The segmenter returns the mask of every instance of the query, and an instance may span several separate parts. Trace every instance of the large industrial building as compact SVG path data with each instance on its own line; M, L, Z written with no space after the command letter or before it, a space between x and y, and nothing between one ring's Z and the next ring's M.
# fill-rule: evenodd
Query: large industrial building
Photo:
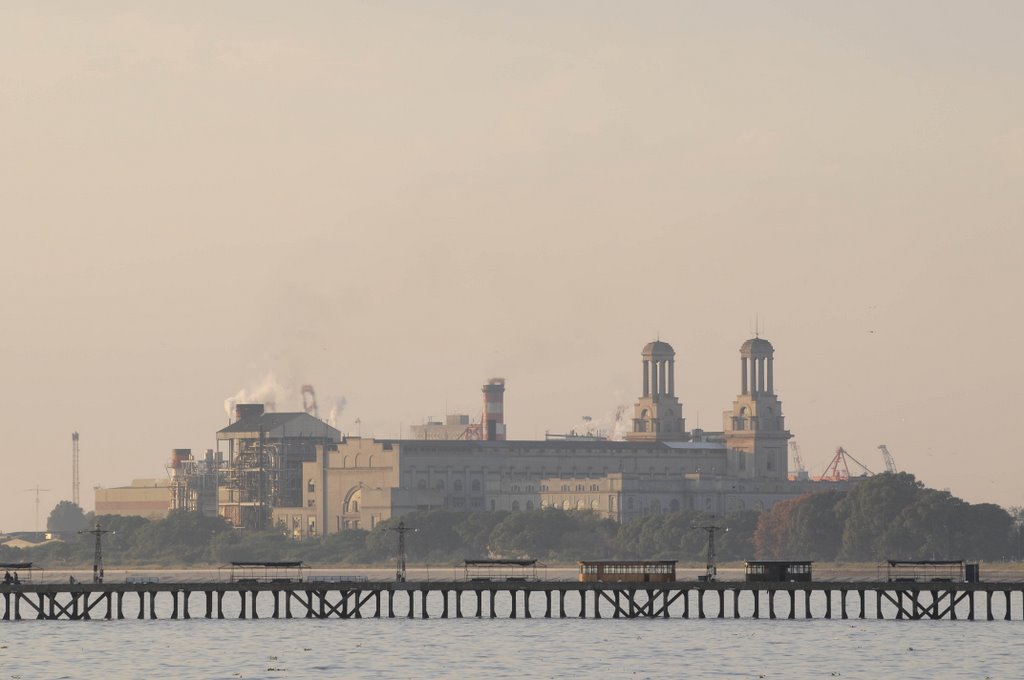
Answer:
M525 511L547 507L591 511L619 521L686 508L721 513L742 509L767 509L776 502L820 487L809 481L789 480L786 447L791 434L786 430L781 403L774 391L774 350L768 341L754 337L740 348L740 390L719 432L686 431L682 407L675 393L675 353L671 346L661 341L649 343L642 351L642 392L634 408L633 426L623 441L576 437L537 441L507 441L503 413L504 382L493 380L484 386L484 410L479 429L459 420L424 428L421 439L398 440L349 437L317 450L315 460L303 463L302 503L273 509L274 522L301 538L353 528L372 528L379 522L410 511L437 508Z
M477 423L460 414L412 428L414 439L382 439L345 436L308 413L267 413L260 404L238 404L235 421L217 433L219 451L207 451L204 461L193 459L189 450L175 450L171 460L171 490L173 507L217 512L239 527L283 526L298 539L357 528L371 529L382 521L411 511L433 509L530 511L547 507L590 511L621 522L653 513L692 509L721 514L743 509L765 510L778 501L820 488L820 483L789 479L787 445L790 436L774 386L774 349L768 341L754 337L740 347L740 392L724 415L722 431L687 430L676 390L674 348L662 341L651 342L642 349L642 391L634 407L631 429L620 442L600 437L565 436L536 441L507 441L504 417L504 380L494 379L483 386L483 411Z

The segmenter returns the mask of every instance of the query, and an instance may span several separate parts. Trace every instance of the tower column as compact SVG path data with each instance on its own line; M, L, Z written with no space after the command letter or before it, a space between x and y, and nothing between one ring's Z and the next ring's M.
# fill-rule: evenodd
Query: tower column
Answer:
M652 372L653 376L652 381L652 393L655 397L660 393L659 384L659 366L660 362L656 360L652 360Z
M668 380L668 392L669 396L674 396L675 392L674 387L674 359L670 359L668 371L669 371Z
M650 396L650 370L649 361L645 359L643 362L643 388L642 393L644 397Z
M659 381L660 389L659 394L663 395L667 393L667 382L666 380L667 364L665 360L661 360L659 363Z
M748 359L741 357L741 394L748 395L748 374L747 365Z
M763 358L758 358L757 361L758 385L758 390L759 394L765 392L765 383L764 360Z
M767 390L770 395L774 395L773 382L773 357L769 356L767 359Z

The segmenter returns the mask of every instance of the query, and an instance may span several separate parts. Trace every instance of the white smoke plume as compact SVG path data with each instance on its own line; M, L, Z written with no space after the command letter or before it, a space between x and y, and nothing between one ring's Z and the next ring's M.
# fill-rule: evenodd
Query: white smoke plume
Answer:
M329 412L327 423L333 427L338 428L340 424L340 419L348 400L343 396L334 400L334 402Z
M630 415L630 405L622 404L611 411L599 417L584 416L581 422L569 428L568 433L583 436L601 437L617 441L623 440L625 434L632 430L632 419Z
M261 383L254 389L241 388L235 395L224 400L224 407L229 419L234 417L235 405L241 403L263 403L267 412L276 411L278 404L282 404L288 401L291 395L291 390L279 383L275 375L271 372L266 374Z

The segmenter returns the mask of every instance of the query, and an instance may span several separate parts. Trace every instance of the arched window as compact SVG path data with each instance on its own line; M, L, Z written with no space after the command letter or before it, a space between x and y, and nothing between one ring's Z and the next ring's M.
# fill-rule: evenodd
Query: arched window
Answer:
M534 510L534 505L533 501L528 500L526 503L525 508L528 512Z
M361 461L361 454L357 453L354 457L354 461L353 466L356 468L360 467Z
M453 483L453 487L454 491L459 492L463 491L463 481L460 479L455 479Z
M520 505L518 501L517 500L513 500L511 506L512 511L516 512L520 510Z
M368 468L372 468L374 464L374 456L369 454L367 462L367 466Z
M570 510L570 501L566 499L567 500L563 500L562 505L562 509L566 511Z
M471 485L471 490L474 492L479 492L481 489L481 484L480 480L472 480Z
M315 492L315 484L314 479L310 478L307 483L307 490L310 494Z
M596 512L599 508L599 504L597 500L593 500L591 503L591 510L595 511Z
M576 504L576 510L580 511L584 509L585 505L583 500L579 499Z
M342 461L342 468L349 468L350 466L350 460L349 456L343 456Z

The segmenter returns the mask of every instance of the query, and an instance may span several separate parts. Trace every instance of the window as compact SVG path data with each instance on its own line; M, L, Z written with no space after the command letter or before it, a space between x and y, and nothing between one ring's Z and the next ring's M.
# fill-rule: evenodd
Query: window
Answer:
M540 490L541 492L545 492L549 491L548 485L544 484L540 485Z
M518 501L517 500L513 500L511 506L512 512L516 512L520 510L520 505Z
M599 491L599 485L597 484L592 484L590 487L590 491Z
M471 490L474 492L479 492L481 489L481 484L480 480L473 480L471 483Z
M417 488L420 490L424 490L427 488L427 484L426 480L420 479L417 484Z
M310 494L315 492L315 485L314 481L311 477L307 483L307 490Z
M582 484L578 484L576 487L576 491L579 492L585 491L584 490L585 486Z
M519 493L520 491L520 486L518 485L512 485L511 490L514 493Z
M437 480L436 480L434 485L435 489L443 491L445 490L445 483L443 480L439 479Z
M315 499L311 498L307 500L307 507L315 507Z
M562 505L562 509L566 511L570 510L570 501L568 500L563 500Z
M568 492L570 487L568 486L570 485L561 485L561 491L564 492Z
M528 512L534 510L534 505L533 501L528 500L526 503L525 508Z
M459 492L463 492L463 483L461 479L456 479L453 483L453 487L454 491Z

